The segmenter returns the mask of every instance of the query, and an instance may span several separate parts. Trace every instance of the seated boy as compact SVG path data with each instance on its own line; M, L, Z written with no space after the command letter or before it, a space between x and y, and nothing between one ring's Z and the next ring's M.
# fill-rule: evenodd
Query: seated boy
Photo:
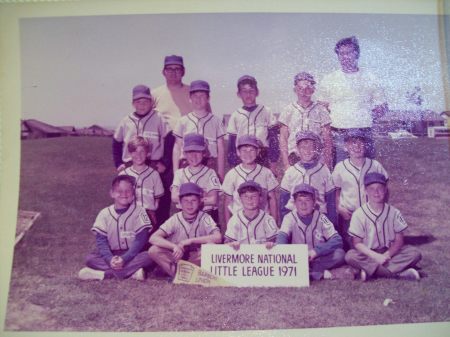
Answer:
M150 258L164 270L170 277L174 277L176 273L177 262L181 259L186 260L201 266L201 244L208 243L219 243L223 240L219 229L213 219L206 213L201 210L203 191L197 184L189 182L182 184L179 189L179 198L181 206L181 211L173 215L165 222L160 227L150 238L151 247L148 252Z
M299 161L287 169L281 181L280 206L281 220L290 211L295 210L294 202L292 196L294 187L300 183L305 183L310 185L318 191L316 202L321 212L325 214L332 223L336 223L335 188L328 167L319 161L322 148L322 144L318 135L310 131L299 131L296 135L297 150Z
M125 175L121 175L114 178L110 194L114 201L113 205L103 209L98 215L92 228L96 235L96 251L87 256L86 263L87 267L81 269L78 276L84 280L101 280L111 278L123 279L130 277L139 280L145 280L145 270L153 265L146 251L142 251L147 241L152 225L144 209L134 202L135 190L135 178Z
M260 185L253 181L246 181L240 185L237 191L243 207L232 216L228 222L225 237L225 243L229 243L232 247L238 250L241 244L257 244L266 243L266 248L271 248L275 241L278 229L274 218L265 212L260 207L260 200L262 196L262 189Z
M164 121L158 112L154 109L154 102L150 92L150 88L144 85L138 85L133 88L132 95L132 104L135 110L134 112L124 117L120 122L115 131L113 138L113 145L112 147L115 166L119 172L125 168L131 165L131 157L127 146L131 138L137 135L143 137L151 144L152 148L151 156L148 158L152 165L160 173L164 172L165 168L168 164L164 164L162 160L164 148L164 138L166 131Z
M209 85L206 81L199 80L191 82L190 88L190 99L192 103L193 111L180 118L173 131L173 135L177 138L173 151L173 168L174 174L180 166L181 152L183 147L182 142L184 135L190 133L197 133L203 135L208 143L209 158L204 163L215 170L222 181L224 177L224 163L225 159L224 144L224 139L225 133L223 124L220 118L210 112L210 107L209 103L210 97L210 89Z
M278 182L271 170L256 163L256 160L259 153L259 141L255 136L245 135L238 138L237 145L238 155L242 163L231 169L227 173L223 182L222 187L225 197L225 222L228 222L232 214L236 214L243 207L239 196L238 189L241 184L251 180L259 184L262 190L262 194L260 200L260 208L269 212L272 217L277 221L277 211L276 196L275 192L278 185Z
M199 134L191 133L185 135L183 139L183 153L188 163L187 167L179 169L175 172L173 183L171 187L171 193L172 201L177 204L177 208L181 208L179 201L179 188L183 183L192 182L197 184L204 190L203 205L203 211L209 214L217 224L218 222L218 209L217 205L218 201L218 197L221 187L218 177L215 171L202 163L206 155L207 147L204 137Z
M136 180L136 203L144 208L151 220L153 227L153 231L157 230L158 224L155 212L158 208L159 204L159 199L164 195L164 188L159 173L155 170L146 164L146 159L151 153L151 144L144 138L140 136L134 136L128 143L127 147L131 157L132 165L126 168L119 173L119 175L128 175L134 177Z
M258 155L257 163L274 169L279 157L279 151L276 130L277 124L276 119L269 108L265 106L256 104L256 99L259 93L256 80L253 76L244 75L238 79L237 86L238 89L237 96L242 100L243 106L232 113L228 122L227 131L229 136L228 145L228 161L231 167L239 164L240 160L237 154L236 143L237 138L247 134L257 137L262 142L259 157Z
M310 270L310 278L313 280L328 279L335 278L329 269L338 267L344 263L345 252L342 248L342 238L336 231L330 220L322 213L315 209L317 189L308 184L301 183L293 189L293 196L295 209L284 216L280 230L277 237L276 244L307 244Z
M387 179L382 173L372 172L365 175L364 184L368 198L368 202L354 212L350 221L349 233L353 240L354 249L349 250L344 258L349 265L361 270L360 275L363 282L369 278L376 277L397 278L411 280L419 280L420 276L417 270L413 268L421 260L421 254L415 247L404 245L403 233L408 227L399 210L385 203L387 191Z
M366 157L365 140L366 134L360 131L356 130L347 133L345 137L345 148L350 157L340 162L336 165L332 175L333 182L336 188L336 203L338 215L337 229L344 241L344 251L350 249L352 241L348 234L348 228L352 214L357 209L367 202L366 192L364 186L364 177L367 173L376 172L383 174L388 179L387 173L382 165L378 161Z

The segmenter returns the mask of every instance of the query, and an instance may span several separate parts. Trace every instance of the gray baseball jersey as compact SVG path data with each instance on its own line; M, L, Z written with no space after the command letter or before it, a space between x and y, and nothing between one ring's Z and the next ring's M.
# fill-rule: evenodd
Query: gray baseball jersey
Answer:
M151 160L159 160L163 155L164 148L163 147L163 137L166 135L165 124L160 115L156 110L152 110L146 117L139 118L133 113L130 114L122 119L115 131L114 135L114 139L119 142L124 142L122 158L123 162L127 162L132 159L128 150L127 145L132 137L136 136L141 136L148 140L152 146Z
M370 207L368 203L366 203L355 211L352 215L348 232L350 236L357 237L363 240L363 244L370 248L370 249L389 248L394 241L396 232L397 233L403 232L408 227L399 210L389 204L385 204L380 214L376 214Z
M260 185L262 190L260 209L268 211L268 192L272 191L278 186L278 182L270 169L267 168L258 164L256 166L253 170L249 171L243 168L241 163L228 171L224 178L222 186L222 191L227 195L233 197L233 201L229 206L230 211L234 214L243 207L238 193L238 187L243 183L250 180L254 181Z
M283 219L280 231L291 237L291 244L308 244L308 249L312 249L321 243L325 242L330 239L333 235L337 233L331 221L322 213L316 210L315 209L311 223L308 225L304 224L299 217L297 211L292 211L286 215Z
M119 175L126 175L133 176L136 180L136 203L146 209L150 210L155 211L157 208L154 201L164 195L164 190L162 182L159 173L155 170L150 167L139 173L132 168L133 167L129 167L119 173Z
M244 135L254 135L262 142L263 146L268 147L268 128L276 124L277 122L274 116L271 112L270 109L262 105L258 105L254 111L250 112L242 108L238 109L232 113L228 122L227 133L231 135L236 135L238 138Z
M332 174L333 181L336 187L341 189L340 196L340 205L352 212L367 202L367 198L364 183L364 177L367 173L374 172L382 173L387 179L388 177L387 172L379 162L373 159L365 158L365 162L360 169L351 163L350 159L346 159L340 162L336 165Z
M173 182L171 188L176 187L180 187L184 183L191 182L195 183L199 186L204 190L205 194L211 191L220 191L221 187L220 182L216 173L214 170L206 166L202 167L198 173L192 173L189 166L184 168L179 169L175 172ZM217 205L216 207L209 205L203 207L203 210L217 209ZM176 204L177 208L181 208L180 204Z
M149 218L145 210L140 206L133 202L125 213L119 215L114 208L114 204L100 211L91 230L102 235L107 236L111 250L128 250L133 243L137 234L144 230L151 230L152 226Z
M313 102L310 106L305 109L295 102L293 102L284 108L279 117L279 123L289 127L288 149L288 153L297 153L296 141L295 136L299 131L311 131L320 136L323 127L331 124L330 114L326 107L321 103Z
M301 183L308 184L312 186L318 191L318 195L316 195L316 201L319 206L322 213L326 213L327 207L325 200L325 194L333 191L335 187L332 180L332 176L327 166L323 164L319 163L312 168L306 169L297 162L295 165L291 166L286 170L281 182L280 186L282 190L291 194L291 197L285 207L291 210L295 210L294 200L292 194L295 186Z
M272 216L260 209L257 216L251 220L244 215L243 210L240 210L230 218L227 224L227 228L225 236L228 240L235 241L245 244L258 244L267 242L275 239L278 231L278 228L274 219Z
M195 220L191 223L185 220L181 211L173 215L161 225L159 229L165 232L167 235L166 239L171 242L177 244L183 240L197 237L206 236L211 234L215 231L219 231L219 229L214 221L211 216L204 212L200 211L197 216Z
M209 112L205 117L198 118L191 112L180 119L177 123L172 133L177 137L182 139L185 134L192 133L197 133L203 135L205 139L208 143L208 147L209 153L211 157L217 158L217 140L225 135L224 127L222 122L220 118L216 116Z

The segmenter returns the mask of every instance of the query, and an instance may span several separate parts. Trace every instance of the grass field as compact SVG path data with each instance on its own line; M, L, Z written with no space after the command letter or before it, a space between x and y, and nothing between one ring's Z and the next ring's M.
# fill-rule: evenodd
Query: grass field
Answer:
M83 265L85 256L95 245L90 229L98 211L111 203L108 194L109 185L114 173L111 155L111 138L76 137L22 141L19 209L42 212L42 216L15 248L5 330L64 331L167 331L280 329L368 325L422 322L450 321L450 223L448 214L450 173L449 143L444 140L422 139L378 141L379 159L390 174L390 202L401 210L410 227L407 233L407 242L416 246L424 253L420 266L428 276L419 282L380 280L363 283L356 281L325 281L314 283L308 288L203 288L195 286L173 285L162 279L149 279L141 283L133 280L96 282L82 282L75 277ZM386 297L395 300L392 305L382 306Z

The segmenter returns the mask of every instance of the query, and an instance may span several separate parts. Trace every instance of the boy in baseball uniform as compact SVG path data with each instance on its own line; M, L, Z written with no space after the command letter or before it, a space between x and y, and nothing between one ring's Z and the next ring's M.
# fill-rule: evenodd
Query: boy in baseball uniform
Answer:
M214 170L204 165L203 160L206 155L207 149L206 141L202 135L194 133L189 133L184 136L183 141L183 153L189 166L178 169L175 173L173 183L171 187L171 197L177 208L181 209L181 206L179 202L179 189L182 183L193 182L200 186L204 192L203 201L203 211L209 214L217 224L219 217L217 203L218 205L218 198L221 187L220 182L216 173Z
M231 167L235 166L239 164L240 160L237 154L236 143L237 138L246 135L252 135L258 138L261 142L260 152L257 163L274 169L279 157L279 151L276 128L277 124L276 118L268 107L256 103L256 99L259 94L256 78L248 75L244 75L238 79L237 86L238 89L237 96L242 100L243 106L232 113L228 122L227 131L228 137L228 162Z
M320 163L320 159L322 147L322 143L318 135L310 131L301 131L296 134L296 144L299 161L287 169L282 179L280 186L280 206L281 220L289 212L295 210L293 195L293 188L300 183L305 183L314 187L318 191L316 202L319 210L327 216L335 224L337 219L335 201L335 188L332 180L330 171L326 165Z
M262 196L262 189L260 185L252 180L241 183L238 189L239 198L241 201L243 208L236 212L228 221L225 236L225 242L232 246L234 249L239 250L241 244L258 244L265 243L268 249L272 248L276 239L278 228L275 219L260 208L260 200Z
M119 173L119 175L128 175L134 177L136 181L136 203L144 208L151 220L153 226L152 230L155 231L159 225L155 213L159 206L159 200L164 194L164 188L159 173L151 167L147 165L146 160L151 153L151 144L143 137L139 136L135 136L129 140L127 147L129 153L130 153L132 165L126 168Z
M182 184L179 189L179 198L181 206L181 211L173 215L164 223L160 227L150 238L151 247L148 252L150 258L164 270L169 276L174 277L176 273L177 262L181 259L186 260L201 266L201 245L205 243L221 243L222 237L219 229L213 219L206 213L200 210L203 196L203 190L195 183L190 182Z
M330 269L338 267L344 264L344 259L345 253L342 248L343 244L342 239L335 229L332 223L326 216L326 215L315 209L317 190L309 184L301 183L293 188L293 196L295 209L287 214L284 218L280 229L277 236L276 244L308 244L308 249L310 276L311 280L330 279L334 278Z
M238 155L242 162L238 165L228 171L222 185L222 190L224 194L225 204L225 222L228 222L232 214L236 214L242 207L242 203L238 191L240 185L245 182L251 180L261 185L262 193L260 200L260 209L267 211L276 221L278 218L277 214L276 189L278 186L278 182L271 170L255 162L259 153L259 141L255 136L249 135L244 135L237 139L237 147Z
M146 251L142 251L147 242L152 225L144 209L135 202L135 178L125 175L121 175L114 178L111 189L110 194L114 201L113 205L101 210L96 219L92 229L96 236L96 250L87 256L86 263L87 267L81 269L77 277L83 280L100 280L112 278L124 279L130 277L141 281L145 279L145 270L153 265Z
M192 82L190 86L190 99L192 103L193 111L182 117L177 123L173 131L176 141L173 152L173 166L174 174L180 166L180 159L182 158L183 138L185 134L192 133L202 134L208 143L209 159L205 161L208 166L216 170L220 179L223 180L224 176L224 163L225 159L224 144L224 139L225 133L223 124L220 118L214 115L209 111L210 87L206 81L198 80Z
M404 232L408 227L399 210L385 202L387 193L387 179L382 173L372 172L365 175L364 180L368 201L353 213L350 224L349 233L353 241L354 249L349 250L345 257L346 262L350 265L361 270L361 280L365 281L369 278L376 277L395 278L411 280L420 280L419 272L414 268L421 258L421 254L415 247L404 245Z
M300 72L294 78L294 91L297 96L297 101L291 103L284 108L279 117L280 129L280 148L283 165L285 170L298 161L296 150L296 133L302 131L310 131L319 135L324 146L323 157L323 161L331 170L332 166L332 148L331 121L330 114L327 108L323 103L313 101L312 96L315 91L315 81L313 76L306 72Z
M164 121L159 114L154 108L154 103L150 92L150 88L144 85L138 85L133 88L132 95L132 104L135 111L122 119L116 129L113 138L113 145L112 147L115 166L119 172L127 167L131 165L131 156L127 146L130 140L136 135L145 138L151 144L152 150L149 154L148 162L159 172L163 173L167 164L163 163L164 137L166 133Z
M338 224L337 228L344 241L344 249L347 251L351 246L352 241L348 234L348 228L353 212L367 202L367 198L364 183L364 177L367 173L376 172L383 174L388 179L387 171L384 168L378 161L366 157L365 140L366 134L358 130L354 130L347 133L345 137L345 148L350 157L337 163L332 174L333 181L336 187L336 203L338 215Z

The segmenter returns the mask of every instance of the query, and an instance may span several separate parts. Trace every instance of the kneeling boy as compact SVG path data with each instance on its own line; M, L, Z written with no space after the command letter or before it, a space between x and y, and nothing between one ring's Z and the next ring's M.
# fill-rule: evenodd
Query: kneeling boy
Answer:
M420 276L417 270L413 268L421 258L421 253L415 248L404 244L403 231L408 227L399 210L384 202L387 192L387 178L381 173L373 172L365 175L364 181L368 202L354 212L350 221L349 234L353 240L354 249L349 250L345 257L346 262L350 265L361 270L361 280L365 281L368 277L375 277L398 278L412 280L419 280Z
M125 175L120 175L113 179L110 195L114 200L114 204L102 210L98 215L92 228L96 235L97 250L88 256L86 262L87 267L81 269L78 276L83 280L115 278L122 279L130 277L139 280L144 280L145 275L143 270L153 265L147 253L142 251L148 240L149 232L152 226L145 210L134 202L135 190L135 178Z
M280 230L277 237L276 244L307 244L310 269L310 277L312 280L329 279L334 278L329 269L338 267L344 263L345 252L342 248L343 244L341 236L338 234L330 220L323 214L315 209L317 190L310 185L302 183L296 186L293 191L293 196L295 209L289 213L284 217Z
M164 223L160 227L150 238L151 247L148 252L150 258L164 270L169 276L174 277L176 273L177 262L181 259L187 260L200 266L201 262L201 258L200 245L206 243L220 243L222 239L219 229L211 216L201 210L203 191L197 184L189 182L182 184L179 189L179 198L182 210L172 216Z

